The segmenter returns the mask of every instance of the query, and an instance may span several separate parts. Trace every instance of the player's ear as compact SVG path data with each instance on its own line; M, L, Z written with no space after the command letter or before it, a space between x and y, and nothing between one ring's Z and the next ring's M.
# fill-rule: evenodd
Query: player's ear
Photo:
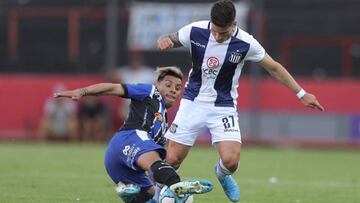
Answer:
M237 21L235 19L234 22L232 24L233 27L236 27L237 25Z
M160 81L158 81L154 84L156 88L157 89L159 90L160 88Z

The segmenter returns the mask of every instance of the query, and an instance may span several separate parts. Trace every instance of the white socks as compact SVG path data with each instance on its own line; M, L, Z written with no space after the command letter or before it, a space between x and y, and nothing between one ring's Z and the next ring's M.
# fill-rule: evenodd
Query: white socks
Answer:
M161 190L164 186L164 184L162 184L154 182L155 184L155 193L152 199L156 201L157 203L159 200L160 192ZM176 169L176 172L179 173L179 169Z
M223 179L226 175L230 175L233 173L227 169L226 168L223 164L221 160L219 160L216 165L215 168L215 172L218 178L219 179Z
M155 193L152 199L156 201L157 203L159 201L159 197L160 193L161 190L164 185L163 184L155 183Z

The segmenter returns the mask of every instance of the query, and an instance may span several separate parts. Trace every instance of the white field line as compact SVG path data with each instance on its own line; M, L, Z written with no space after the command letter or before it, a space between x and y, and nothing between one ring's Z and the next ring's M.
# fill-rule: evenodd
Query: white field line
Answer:
M335 180L324 181L326 180L321 181L315 180L316 181L300 180L285 180L281 179L276 181L276 183L272 183L268 180L262 179L238 179L238 182L241 184L263 185L289 185L289 186L296 185L305 185L309 186L326 187L353 187L355 186L360 187L360 182L357 181L355 182L335 181Z

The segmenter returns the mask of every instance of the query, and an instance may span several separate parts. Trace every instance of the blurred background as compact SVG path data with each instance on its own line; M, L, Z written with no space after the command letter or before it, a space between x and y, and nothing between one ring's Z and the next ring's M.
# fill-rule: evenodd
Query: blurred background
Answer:
M0 0L0 113L0 140L30 140L106 142L115 130L119 128L126 117L128 103L122 99L109 97L87 98L78 103L67 100L52 100L52 93L60 90L71 89L100 82L152 82L155 77L152 71L158 66L177 65L187 74L191 66L189 51L183 48L174 51L160 52L154 47L159 36L173 32L192 21L209 19L211 4L215 1L193 0L160 0L156 1L96 0ZM315 94L326 111L320 112L305 108L291 91L272 78L264 70L253 63L246 64L240 79L239 88L238 108L243 140L246 144L315 147L343 147L356 148L360 146L360 13L355 11L360 9L360 1L348 0L249 0L235 1L237 10L237 20L239 27L254 35L272 57L284 65L288 70L308 92ZM209 133L205 131L199 137L199 143L209 143ZM172 120L176 111L175 107L171 112Z

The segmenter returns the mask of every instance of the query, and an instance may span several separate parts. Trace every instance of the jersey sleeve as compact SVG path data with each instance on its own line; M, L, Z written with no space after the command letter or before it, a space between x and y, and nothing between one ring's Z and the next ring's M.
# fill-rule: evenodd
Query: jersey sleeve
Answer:
M190 33L192 28L192 24L189 24L181 28L178 32L178 34L179 40L184 47L189 47L190 45Z
M144 100L147 96L151 96L154 92L155 88L154 85L150 84L122 84L123 87L125 92L123 98L128 98L140 101Z
M251 35L247 34L248 35L247 37L250 43L250 45L249 50L245 58L245 60L251 61L254 62L258 62L262 60L264 58L265 54L265 50L257 40Z

